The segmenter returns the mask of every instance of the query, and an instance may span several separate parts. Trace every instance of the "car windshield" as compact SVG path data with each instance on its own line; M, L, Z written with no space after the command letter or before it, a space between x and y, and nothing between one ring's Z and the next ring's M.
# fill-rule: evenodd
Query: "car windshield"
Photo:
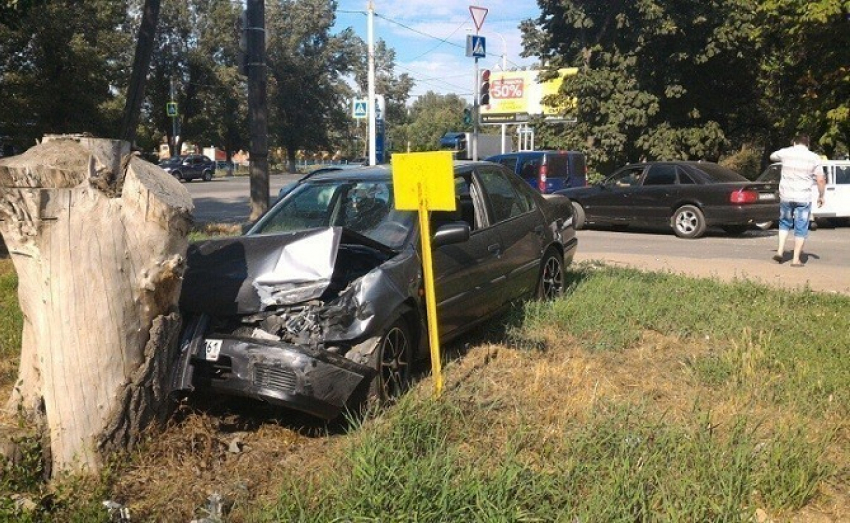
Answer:
M415 214L410 211L399 211L394 209L392 182L388 180L365 180L335 179L322 181L312 181L298 185L261 220L252 234L287 232L330 226L341 226L394 249L400 249L409 237L415 222Z
M164 165L177 164L181 163L184 157L178 156L174 157L172 157L161 161L159 165Z

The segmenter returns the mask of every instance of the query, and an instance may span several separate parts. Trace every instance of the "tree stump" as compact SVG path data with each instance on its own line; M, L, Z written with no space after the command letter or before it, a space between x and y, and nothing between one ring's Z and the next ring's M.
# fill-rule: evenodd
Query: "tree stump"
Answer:
M92 137L46 137L42 143L21 155L0 160L0 230L18 275L18 293L24 321L19 377L6 408L41 424L47 431L52 472L97 472L108 452L132 449L147 426L163 418L167 401L168 367L176 353L180 322L177 306L193 205L187 190L166 172L130 153L128 143Z

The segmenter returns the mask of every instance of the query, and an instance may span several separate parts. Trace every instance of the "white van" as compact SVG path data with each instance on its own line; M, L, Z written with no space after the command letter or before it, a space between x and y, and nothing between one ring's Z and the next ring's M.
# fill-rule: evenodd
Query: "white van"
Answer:
M824 204L821 208L816 205L818 194L817 184L813 184L812 191L812 220L828 220L834 223L850 221L850 160L823 160L823 167L826 179L826 186ZM779 163L773 163L759 176L758 181L779 181L781 167Z

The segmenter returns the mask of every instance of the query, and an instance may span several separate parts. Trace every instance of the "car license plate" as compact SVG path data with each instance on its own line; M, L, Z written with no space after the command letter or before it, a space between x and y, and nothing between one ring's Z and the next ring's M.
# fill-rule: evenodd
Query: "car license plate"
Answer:
M208 339L205 342L205 359L209 361L217 361L220 351L222 343L222 340Z
M760 193L758 199L761 200L774 200L776 199L776 195L772 193Z

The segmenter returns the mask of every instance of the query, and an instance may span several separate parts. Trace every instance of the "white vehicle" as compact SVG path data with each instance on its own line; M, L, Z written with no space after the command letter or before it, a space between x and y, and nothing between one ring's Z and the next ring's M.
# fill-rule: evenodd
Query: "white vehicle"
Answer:
M819 220L828 221L835 223L850 221L850 160L824 160L823 165L826 182L824 205L820 208L813 202L812 211L812 220ZM781 167L780 163L773 163L759 176L758 181L780 181ZM812 201L816 203L818 195L817 184L812 185ZM758 224L759 228L768 229L771 224Z

